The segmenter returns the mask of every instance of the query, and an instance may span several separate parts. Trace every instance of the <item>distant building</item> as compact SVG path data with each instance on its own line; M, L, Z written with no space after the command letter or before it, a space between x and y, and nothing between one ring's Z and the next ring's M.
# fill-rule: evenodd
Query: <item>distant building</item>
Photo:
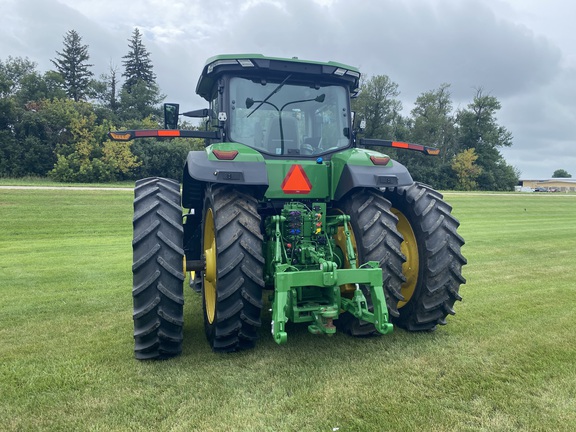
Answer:
M522 189L526 188L535 189L540 188L544 188L551 191L568 192L576 192L576 179L570 178L551 178L547 179L542 179L536 180L528 179L520 180L519 185Z

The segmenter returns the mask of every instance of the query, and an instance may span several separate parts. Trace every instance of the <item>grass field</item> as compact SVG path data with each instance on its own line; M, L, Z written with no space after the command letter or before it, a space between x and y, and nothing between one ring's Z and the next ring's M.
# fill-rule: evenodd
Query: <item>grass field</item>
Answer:
M135 182L131 181L120 181L112 183L100 184L102 183L65 183L57 182L45 177L25 177L21 178L0 178L0 186L33 186L56 187L102 187L111 188L109 187L118 188L127 187L132 188Z
M288 345L276 346L269 332L270 314L264 313L261 338L255 351L216 356L205 342L199 297L186 287L184 355L169 361L148 363L133 360L131 280L131 241L132 193L124 191L0 190L0 429L10 431L46 430L265 431L430 431L573 431L576 427L576 195L550 194L445 194L462 224L459 232L467 241L464 251L469 263L463 270L468 282L461 290L464 301L456 305L457 315L448 319L448 325L430 334L411 334L397 329L391 336L356 340L339 333L332 338L310 335L304 327L290 326Z

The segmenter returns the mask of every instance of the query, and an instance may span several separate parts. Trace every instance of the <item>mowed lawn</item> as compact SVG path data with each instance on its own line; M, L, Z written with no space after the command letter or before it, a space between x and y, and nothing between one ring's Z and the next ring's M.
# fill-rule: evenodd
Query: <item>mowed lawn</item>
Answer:
M270 334L270 312L264 312L261 338L255 350L229 355L212 354L205 341L199 296L186 286L184 353L179 358L161 362L139 362L133 358L131 279L131 240L132 194L126 191L0 190L0 429L8 431L46 430L153 431L517 431L574 431L576 425L576 194L445 194L461 224L460 233L467 241L463 251L469 263L463 270L468 283L460 289L464 300L456 305L456 315L434 333L412 334L396 329L392 335L358 340L339 333L331 338L309 334L305 326L289 326L288 345L276 346Z

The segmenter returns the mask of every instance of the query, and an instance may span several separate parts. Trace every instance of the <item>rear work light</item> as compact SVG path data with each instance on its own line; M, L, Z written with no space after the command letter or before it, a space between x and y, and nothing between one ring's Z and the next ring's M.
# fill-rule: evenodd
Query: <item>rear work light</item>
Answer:
M215 157L219 160L234 160L237 155L238 155L238 151L236 150L231 150L227 151L223 150L213 150L213 153Z

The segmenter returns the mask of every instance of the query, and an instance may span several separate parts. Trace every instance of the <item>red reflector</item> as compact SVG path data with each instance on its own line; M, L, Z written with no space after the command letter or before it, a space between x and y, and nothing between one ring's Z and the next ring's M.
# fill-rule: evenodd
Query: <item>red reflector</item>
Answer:
M386 165L389 163L390 159L389 157L384 157L370 156L370 158L373 164L376 165Z
M392 145L392 147L403 148L407 148L409 147L408 143L402 142L394 142L393 140Z
M181 136L180 130L136 130L134 133L135 137L139 138L146 137L177 137Z
M312 190L312 186L308 178L301 165L293 165L290 169L285 178L281 186L281 188L285 194L307 194Z
M409 148L413 150L415 150L423 152L424 150L424 146L417 144L409 144Z
M158 136L158 130L136 130L135 133L135 137L151 137Z
M178 130L159 130L158 132L158 136L169 137L179 137L180 135L180 131Z
M227 151L221 150L213 150L213 153L217 159L222 160L234 160L237 155L238 155L238 151L236 150Z

